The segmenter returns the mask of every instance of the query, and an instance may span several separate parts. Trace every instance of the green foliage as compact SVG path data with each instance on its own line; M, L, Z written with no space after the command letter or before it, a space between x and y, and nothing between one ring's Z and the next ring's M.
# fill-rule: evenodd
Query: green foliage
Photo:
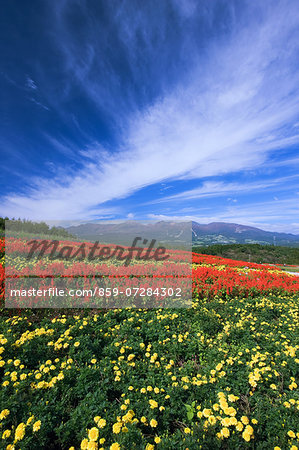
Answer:
M22 219L13 219L9 220L6 216L5 218L0 217L0 236L4 236L5 226L5 221L9 221L9 230L14 232L16 236L21 237L27 233L31 234L35 234L40 237L48 236L51 238L57 237L62 238L72 238L74 237L63 228L54 226L50 227L44 222L34 222L30 220Z
M217 244L206 247L193 247L192 251L196 253L211 255L215 255L237 260L259 263L289 264L299 264L299 248L254 244Z
M0 322L0 410L8 409L11 413L2 420L1 433L11 429L11 436L2 440L4 448L13 442L17 426L33 416L32 423L26 425L25 435L15 448L26 450L80 448L82 441L88 438L88 430L96 426L95 417L100 416L106 424L99 428L99 439L105 439L105 443L98 446L107 449L115 442L119 442L121 450L134 449L145 449L148 443L158 449L197 450L200 446L204 449L247 449L290 448L297 440L288 435L289 430L296 432L296 409L299 403L295 380L298 375L296 312L298 296L282 294L244 298L239 297L203 299L194 303L192 309L124 310L89 311L81 310L67 314L58 311L28 310L20 312L3 310ZM235 417L239 424L248 421L254 432L246 442L245 423L241 431L232 424L224 427L222 420ZM223 395L232 412L222 405L219 395ZM115 434L112 427L121 420L121 430ZM35 432L32 425L40 420L40 429ZM127 411L133 411L133 417L126 422ZM224 428L229 429L229 436L220 436Z
M185 405L187 412L187 417L190 422L191 422L194 417L196 411L195 408L196 403L194 400L191 405L187 405L187 404Z

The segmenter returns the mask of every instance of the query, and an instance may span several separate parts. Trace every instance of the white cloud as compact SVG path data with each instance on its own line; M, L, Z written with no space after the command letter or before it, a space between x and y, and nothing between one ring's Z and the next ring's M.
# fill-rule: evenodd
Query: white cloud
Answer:
M243 182L227 182L227 183L220 181L205 181L200 187L178 193L170 196L166 196L160 199L155 200L148 203L162 203L172 201L184 201L194 199L213 197L221 197L229 194L244 193L260 191L264 191L267 189L277 187L282 191L290 189L290 183L299 178L299 175L292 175L290 176L282 177L271 180L242 183ZM238 200L229 198L227 199L235 202Z
M299 113L299 78L294 66L299 20L296 1L271 3L271 8L265 8L258 20L251 16L245 27L234 29L230 39L223 42L213 42L204 59L193 54L196 65L181 84L129 119L129 124L118 152L110 154L101 150L95 153L88 149L93 158L83 159L84 166L74 174L65 169L64 176L50 180L37 180L26 196L8 195L4 200L2 207L4 214L31 218L58 219L90 218L95 214L111 214L111 209L100 206L110 200L123 198L143 187L166 180L213 176L258 167L266 163L268 152L299 142L299 134L282 136L282 131L290 122L294 123ZM97 56L91 48L80 71L74 74L84 83L89 94L100 101L102 91L99 86L88 82L86 74ZM208 195L208 191L231 192L235 184L206 182L203 194Z
M31 96L30 101L31 101L42 108L48 111L50 110L49 108L40 102L36 100L32 97Z
M199 223L207 224L213 222L217 222L236 223L256 227L268 231L285 232L299 235L298 209L294 198L276 201L254 202L247 204L224 205L212 214L210 211L204 213L200 210L192 213L179 215L175 213L163 214L148 214L149 218L153 220L176 220L195 221ZM283 215L279 212L283 211Z
M33 79L32 79L29 77L27 77L26 82L26 86L31 89L34 90L38 89L37 88L37 86Z

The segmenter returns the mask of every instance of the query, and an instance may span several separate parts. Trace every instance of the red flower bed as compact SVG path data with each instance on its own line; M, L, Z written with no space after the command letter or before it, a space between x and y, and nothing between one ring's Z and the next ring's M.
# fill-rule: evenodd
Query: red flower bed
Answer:
M233 260L217 256L192 253L193 268L192 273L192 285L194 298L211 297L216 295L227 296L246 296L273 292L278 293L283 291L292 293L299 292L299 278L286 273L273 266ZM190 276L190 264L188 264L188 253L179 251L173 252L170 261L165 261L158 266L155 262L127 266L108 263L81 261L74 261L70 264L65 264L65 261L49 261L41 260L27 265L25 255L29 252L25 242L20 239L14 239L7 242L12 257L21 257L25 265L17 266L10 266L6 268L7 275L16 277L32 275L34 274L42 278L59 276L67 278L79 277L92 278L100 274L105 276L125 278L138 277L158 277L173 278ZM0 300L4 298L4 290L5 272L4 267L0 263ZM80 242L63 241L63 245L81 246ZM5 244L4 239L0 239L0 253L4 254ZM46 255L51 252L51 248L46 251ZM185 257L186 264L177 264L183 262ZM87 243L87 246L92 246L92 243ZM191 260L189 253L189 261Z

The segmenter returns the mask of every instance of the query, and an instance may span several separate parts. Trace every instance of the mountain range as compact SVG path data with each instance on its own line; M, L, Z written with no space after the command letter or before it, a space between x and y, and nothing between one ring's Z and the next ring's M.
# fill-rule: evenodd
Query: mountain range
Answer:
M73 235L82 238L93 241L103 239L104 242L131 243L134 236L141 236L150 239L156 239L160 242L186 242L191 241L191 234L192 232L192 244L202 246L216 244L229 244L233 243L248 244L252 243L299 247L299 236L288 233L271 232L250 226L232 223L214 222L207 224L202 224L192 221L192 231L191 231L190 222L181 222L161 221L153 223L145 223L134 220L117 223L88 223L67 227L67 231Z
M299 236L288 233L272 232L245 225L231 223L215 222L208 224L200 224L196 222L192 222L192 238L194 243L203 244L203 245L215 243L253 243L277 245L288 246L299 246Z

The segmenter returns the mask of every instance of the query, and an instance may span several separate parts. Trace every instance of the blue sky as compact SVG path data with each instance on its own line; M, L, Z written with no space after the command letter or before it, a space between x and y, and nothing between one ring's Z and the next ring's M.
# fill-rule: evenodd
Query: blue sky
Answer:
M0 22L1 44L0 96L2 173L1 186L1 215L42 220L131 219L191 219L203 223L218 221L246 224L269 230L299 233L298 201L299 89L299 10L297 0L199 1L191 0L109 1L89 0L29 1L4 0Z

